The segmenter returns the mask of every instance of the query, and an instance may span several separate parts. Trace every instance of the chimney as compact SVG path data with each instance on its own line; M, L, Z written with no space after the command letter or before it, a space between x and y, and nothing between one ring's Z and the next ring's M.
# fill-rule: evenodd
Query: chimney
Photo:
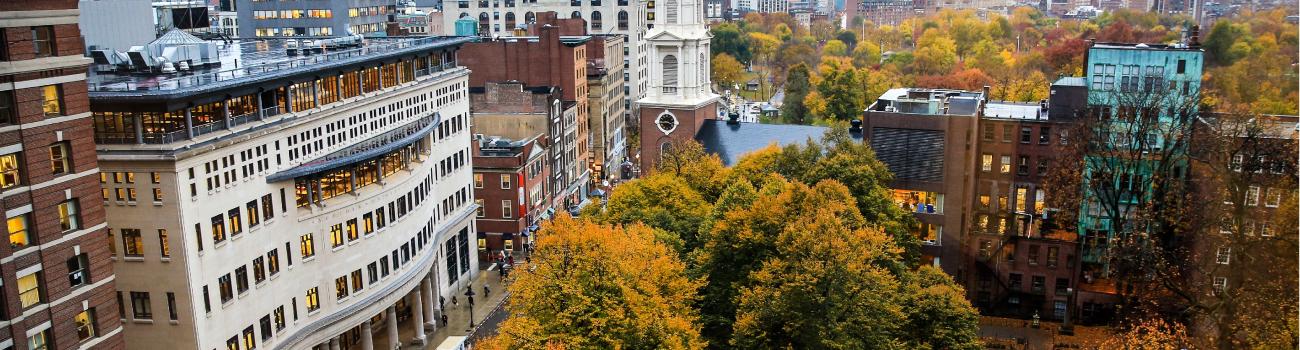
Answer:
M1188 46L1192 48L1200 48L1199 37L1199 31L1200 27L1198 23L1197 25L1192 25Z
M986 103L988 102L991 88L989 85L984 85L982 88L982 102Z

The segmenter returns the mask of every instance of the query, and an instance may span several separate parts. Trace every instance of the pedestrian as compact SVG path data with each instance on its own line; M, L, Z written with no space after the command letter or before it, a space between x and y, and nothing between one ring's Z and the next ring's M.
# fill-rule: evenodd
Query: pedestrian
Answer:
M501 266L501 267L499 270L499 282L504 280L506 274L506 270L505 266Z
M490 294L490 290L488 285L486 284L484 284L483 289L485 298L489 296Z
M454 295L453 294L452 299L453 305L458 305L458 301L456 296Z
M446 327L448 323L448 317L444 312L441 316L441 320L443 328L444 327Z
M509 265L514 265L515 261L514 260L513 255L512 255L507 258L507 260Z
M439 296L439 308L440 312L445 312L445 299L443 296Z

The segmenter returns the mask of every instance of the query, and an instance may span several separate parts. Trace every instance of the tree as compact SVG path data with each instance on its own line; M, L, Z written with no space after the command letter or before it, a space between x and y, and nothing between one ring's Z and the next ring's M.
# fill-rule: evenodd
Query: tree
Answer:
M856 33L852 31L843 30L836 32L835 39L844 43L851 49L855 49L858 41Z
M1232 47L1243 37L1247 35L1246 30L1240 26L1235 24L1228 20L1219 20L1212 27L1205 39L1203 46L1205 50L1207 61L1217 65L1229 65L1241 57L1231 52Z
M824 59L818 70L818 79L814 82L819 94L826 102L826 110L824 114L815 116L819 118L831 120L846 120L859 118L864 109L862 93L856 71L847 58L829 57Z
M917 48L914 52L915 59L914 66L917 72L923 74L944 74L949 73L956 62L956 46L953 40L945 36L938 29L929 29L924 32L918 41Z
M848 47L845 43L838 40L833 39L825 43L822 51L823 55L830 56L848 56Z
M992 86L993 79L979 69L964 69L950 75L934 76L925 76L917 77L917 87L955 89L973 91L979 91L985 86Z
M747 62L752 59L750 48L750 40L740 29L735 23L725 22L711 27L711 32L713 36L711 43L712 54L715 55L722 53L726 53L741 62Z
M1104 349L1135 350L1176 350L1187 349L1191 341L1184 326L1177 323L1171 323L1158 318L1148 318L1129 326L1117 335L1107 338L1100 344L1099 348Z
M808 108L803 101L812 89L810 81L810 73L808 67L803 64L796 64L790 68L785 86L785 93L780 111L783 122L793 124L807 124L811 121Z
M881 63L881 54L879 45L869 42L862 42L857 45L852 52L853 62L856 67L861 68L873 67Z
M725 89L731 89L739 83L743 76L743 66L737 60L727 53L720 53L715 55L711 63L712 80Z
M686 277L685 266L668 247L656 241L653 230L643 225L612 226L577 220L562 214L554 220L543 224L530 263L516 272L516 281L507 288L512 295L506 307L511 316L504 321L496 337L476 345L489 349L619 348L631 349L703 349L706 343L700 338L697 313L691 306L700 283Z

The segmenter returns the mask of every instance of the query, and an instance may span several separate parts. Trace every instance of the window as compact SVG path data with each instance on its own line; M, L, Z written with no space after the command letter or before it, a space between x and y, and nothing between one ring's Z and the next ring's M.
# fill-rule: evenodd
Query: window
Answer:
M272 336L271 315L265 315L259 320L261 336L262 341L267 341Z
M35 334L28 338L28 350L47 350L51 348L50 339L51 338L50 329L47 328Z
M1039 176L1043 176L1047 174L1049 164L1049 160L1045 157L1041 157L1037 159L1037 168L1036 172Z
M502 200L502 218L512 218L512 200Z
M1025 176L1029 175L1029 156L1018 156L1017 173L1019 175Z
M95 309L86 309L74 316L74 320L79 341L84 341L96 336L95 313Z
M1258 205L1260 191L1260 187L1256 186L1249 186L1247 191L1245 195L1245 204L1248 206L1254 206Z
M484 184L483 174L474 174L474 188L483 188Z
M1032 137L1032 129L1029 127L1022 127L1020 135L1020 143L1025 144L1030 144Z
M618 30L628 30L629 24L628 20L629 20L627 11L620 10L617 16ZM619 0L621 6L626 6L627 0Z
M313 238L311 233L307 233L300 236L300 251L302 259L306 259L314 256Z
M163 194L162 189L158 188L153 188L152 191L153 197L153 201L156 202L162 202L163 198Z
M226 274L218 278L219 286L220 299L222 303L230 301L234 296L233 290L233 286L231 280L230 274Z
M254 350L256 347L256 342L254 330L253 326L248 326L243 330L242 334L244 345L246 350Z
M90 282L88 257L86 253L82 253L70 258L65 262L68 270L69 283L72 288L87 284Z
M981 165L982 163L981 170L984 172L988 172L992 170L993 158L992 154L982 154L981 159Z
M202 295L205 313L211 313L211 307L209 295L209 290L207 285L202 286ZM119 296L119 304L120 302L120 294Z
M1011 157L1007 155L1004 155L1000 157L1001 162L1000 165L1000 172L1005 174L1010 173L1011 169Z
M232 236L242 233L243 227L240 217L240 210L237 206L236 208L230 209L227 214L229 216L230 224L230 232Z
M124 255L128 257L143 257L143 244L140 231L139 229L121 229L121 234L124 247Z
M274 310L273 315L277 331L278 330L283 330L286 326L284 314L284 307L281 305Z
M266 194L261 198L262 215L265 220L270 220L274 218L274 214L272 198L271 194Z
M336 291L336 299L341 300L346 298L349 296L348 275L338 277L335 281Z
M1012 142L1012 135L1013 131L1012 129L1012 125L1002 125L1002 142L1007 143Z
M1177 62L1176 73L1179 74L1184 74L1186 71L1186 65L1187 61L1184 59L1179 59Z
M65 141L56 143L50 146L49 149L52 174L57 175L69 173L71 170L69 159L69 143Z
M273 249L266 253L266 262L268 273L273 276L279 272L278 249Z
M226 343L227 349L228 350L240 350L239 340L239 336L237 335L228 339Z
M1019 291L1021 287L1022 283L1022 275L1019 273L1010 273L1009 275L1008 282L1009 288L1014 291Z
M356 241L359 237L358 228L358 224L357 219L354 218L347 221L347 233L348 241Z
M1266 207L1278 207L1280 204L1282 189L1276 188L1267 188L1265 198L1265 203L1264 203Z
M352 287L352 291L355 292L362 290L364 287L364 281L362 277L362 269L357 269L351 273Z
M1242 170L1242 166L1244 161L1244 156L1239 154L1233 156L1230 161L1230 170L1239 172Z
M56 85L49 85L41 88L43 101L42 108L45 117L55 117L63 115L62 91L60 86Z
M511 187L511 175L507 174L500 174L501 189L510 189Z
M243 293L247 291L249 287L248 278L248 274L247 267L242 265L235 269L235 277L236 286L238 293Z
M158 235L160 247L160 252L162 257L170 257L170 251L168 239L168 234L166 229L158 229Z
M225 231L224 216L218 215L211 218L212 237L215 244L223 242L226 238Z
M257 200L246 202L245 210L248 217L249 227L252 227L260 224L260 218L258 205L257 204Z
M252 264L253 268L253 275L255 283L259 283L263 282L266 278L265 265L265 260L259 256L253 260Z
M17 105L14 100L14 90L9 90L7 91L0 91L0 124L15 124L18 120ZM1 47L0 50L4 50Z
M1045 293L1045 276L1033 276L1031 279L1031 292L1038 293Z
M172 292L167 292L166 294L169 316L170 320L174 321L178 320L178 314L175 299L175 294Z
M151 319L152 315L149 292L134 292L130 292L132 304L133 319Z
M160 182L160 174L157 172L151 172L151 183L155 184L159 184Z
M41 58L55 56L56 54L55 38L53 26L39 26L31 28L32 41L34 45L34 53L36 58Z
M1049 268L1054 268L1058 266L1059 247L1054 246L1048 247L1046 261L1046 266Z
M11 247L15 250L19 250L32 244L29 228L28 214L23 214L7 219L7 225Z
M20 171L21 167L19 161L19 153L12 153L0 156L0 189L5 189L14 187L20 184Z
M375 229L374 225L373 214L368 212L363 214L362 227L364 234L369 234L373 233Z
M1216 258L1216 263L1219 264L1226 265L1230 264L1231 256L1231 247L1221 247L1217 249Z
M1035 266L1039 264L1039 259L1040 245L1030 245L1028 252L1028 265Z
M485 217L485 210L484 203L483 199L475 199L475 203L477 207L476 210L476 217L481 218Z
M335 224L330 227L331 247L338 247L344 244L343 232L343 228L342 224Z
M59 221L62 231L66 232L80 228L79 217L79 205L77 199L72 199L61 203L57 206L59 218Z
M1215 294L1222 294L1227 286L1227 279L1224 277L1213 277L1213 290Z

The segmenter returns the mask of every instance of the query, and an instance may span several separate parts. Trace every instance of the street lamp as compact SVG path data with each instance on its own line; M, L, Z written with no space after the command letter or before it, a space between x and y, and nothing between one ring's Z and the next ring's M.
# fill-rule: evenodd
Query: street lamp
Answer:
M469 309L470 313L469 318L469 323L467 331L472 331L474 326L474 318L473 313L474 301L473 296L476 295L472 289L472 287L467 287L467 291L463 295L467 296Z

